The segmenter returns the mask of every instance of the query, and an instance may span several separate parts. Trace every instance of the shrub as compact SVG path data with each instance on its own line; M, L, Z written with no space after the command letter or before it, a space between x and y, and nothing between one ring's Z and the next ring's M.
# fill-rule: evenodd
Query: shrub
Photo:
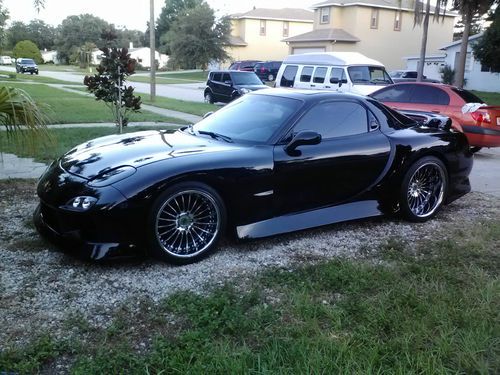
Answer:
M43 61L40 51L36 44L29 40L25 40L17 43L13 49L13 53L15 58L29 58L33 59L37 63L42 63Z
M449 65L446 65L442 68L441 68L439 72L440 72L442 81L445 84L453 84L455 74L455 70L450 67Z

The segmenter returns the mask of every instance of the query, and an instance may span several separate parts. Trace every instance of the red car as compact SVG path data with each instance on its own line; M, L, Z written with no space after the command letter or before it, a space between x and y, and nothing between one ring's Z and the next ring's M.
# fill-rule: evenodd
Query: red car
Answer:
M469 91L448 85L423 82L404 82L385 87L371 94L370 96L397 110L410 110L434 112L450 117L454 128L465 134L471 146L477 149L484 147L500 147L500 106L481 106L468 103L483 103L485 102Z

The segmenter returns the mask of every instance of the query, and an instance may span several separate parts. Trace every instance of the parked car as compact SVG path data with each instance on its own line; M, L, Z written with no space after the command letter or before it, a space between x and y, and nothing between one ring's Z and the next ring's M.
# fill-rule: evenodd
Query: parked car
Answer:
M204 91L204 95L205 101L209 103L222 102L228 103L251 91L269 88L268 86L264 85L254 72L236 71L211 71L208 76L206 87Z
M38 66L37 65L33 59L23 58L18 58L16 62L16 72L18 73L22 73L39 74Z
M394 83L401 82L415 82L417 81L418 73L417 71L407 70L395 70L397 71L393 71L389 72L389 74L394 82ZM439 80L431 79L427 78L424 74L423 79L423 81L426 82L440 83L440 81Z
M146 251L163 260L178 263L188 263L199 260L213 250L223 233L232 233L242 239L259 238L344 221L399 212L410 221L423 222L434 216L443 205L451 202L470 191L469 176L473 159L464 134L450 130L448 118L430 114L427 121L418 123L371 98L340 93L268 89L247 94L197 123L172 133L156 130L103 137L79 145L52 163L38 182L37 193L41 201L33 216L39 233L69 245L71 251L95 259L131 255Z
M0 56L0 64L5 65L12 65L12 58L9 56Z
M290 87L304 89L328 90L342 92L351 92L366 95L393 82L381 63L356 52L324 52L322 53L308 53L288 56L283 62L276 78L276 87Z
M413 110L430 111L448 116L452 119L454 128L465 133L470 144L476 150L482 147L500 147L500 106L487 106L484 101L469 91L445 84L423 83L400 83L381 89L370 96L397 110ZM476 102L478 105L469 105Z
M228 69L231 70L249 71L253 72L255 64L256 64L261 61L259 60L245 60L241 61L236 61L231 64Z
M281 61L268 61L264 62L260 62L254 66L254 71L257 76L263 81L274 81L276 77L280 67L282 63Z

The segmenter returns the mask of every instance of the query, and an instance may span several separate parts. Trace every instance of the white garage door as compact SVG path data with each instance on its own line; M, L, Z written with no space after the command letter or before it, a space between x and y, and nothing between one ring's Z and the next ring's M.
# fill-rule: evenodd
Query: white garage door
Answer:
M325 48L323 47L313 47L307 48L303 47L305 48L293 48L292 53L293 54L299 54L317 52L325 52Z

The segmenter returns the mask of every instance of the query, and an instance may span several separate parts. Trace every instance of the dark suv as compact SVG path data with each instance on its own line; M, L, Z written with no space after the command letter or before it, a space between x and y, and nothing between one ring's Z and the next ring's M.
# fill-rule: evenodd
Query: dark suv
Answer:
M264 81L274 81L280 67L282 63L281 61L267 61L265 62L261 62L257 63L254 67L254 71L259 78Z
M33 59L23 58L21 58L16 60L16 72L19 73L24 73L39 74L38 66L37 65Z
M227 103L251 91L268 88L253 72L239 71L232 71L213 71L209 73L207 81L207 86L204 91L204 97L206 102L210 103L219 102L223 102Z
M244 60L242 61L236 61L231 64L228 69L231 70L250 71L254 72L254 66L261 60Z

